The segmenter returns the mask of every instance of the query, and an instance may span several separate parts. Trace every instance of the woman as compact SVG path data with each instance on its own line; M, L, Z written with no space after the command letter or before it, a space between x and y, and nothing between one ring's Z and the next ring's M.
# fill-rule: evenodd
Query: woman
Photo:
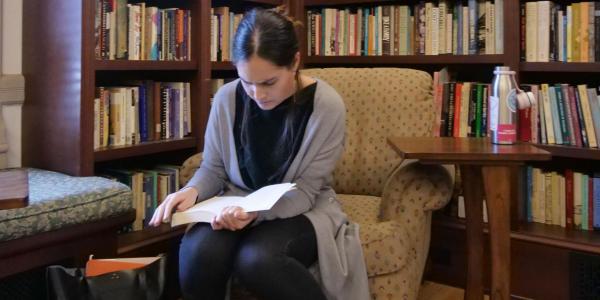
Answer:
M169 219L173 210L184 210L196 203L221 193L243 195L266 185L284 182L296 182L296 189L288 192L268 211L248 213L237 207L227 207L210 223L197 223L186 232L180 247L180 279L183 296L187 299L224 299L227 280L234 273L244 286L263 299L368 299L365 268L356 227L347 223L331 187L331 174L343 151L345 124L345 108L341 97L326 83L298 73L300 57L294 23L278 11L255 9L247 13L240 23L233 43L233 62L240 78L223 86L215 96L207 127L202 164L185 188L168 196L155 212L150 223L156 226ZM321 280L317 280L307 269L319 260Z

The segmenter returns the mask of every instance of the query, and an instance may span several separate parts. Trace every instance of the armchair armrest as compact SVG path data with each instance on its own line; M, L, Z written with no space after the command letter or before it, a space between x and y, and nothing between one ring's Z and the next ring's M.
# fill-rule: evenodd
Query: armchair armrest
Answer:
M186 185L187 183L191 178L199 167L203 159L202 152L200 152L188 158L183 164L180 171L179 182L180 186L182 187Z
M406 161L393 171L384 187L382 197L381 216L382 220L409 220L414 218L429 211L441 208L447 204L451 198L453 190L454 180L454 166L427 165L421 164L415 161Z

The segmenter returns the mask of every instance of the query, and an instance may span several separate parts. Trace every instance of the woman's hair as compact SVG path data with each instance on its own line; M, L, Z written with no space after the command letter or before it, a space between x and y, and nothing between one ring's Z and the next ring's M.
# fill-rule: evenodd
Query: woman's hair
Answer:
M233 41L232 62L236 64L241 61L248 61L254 54L280 67L292 68L296 54L299 50L299 44L295 29L300 23L287 16L285 6L280 6L273 9L254 8L246 13L240 22ZM283 154L287 155L287 160L269 179L281 178L287 170L287 168L293 159L292 153L282 153L286 149L284 145L294 145L296 133L293 124L294 117L297 111L298 102L297 95L300 88L299 73L295 72L296 90L293 95L293 100L288 107L282 134L277 142L277 151ZM250 110L250 101L246 101L241 124L240 140L243 148L247 145L248 137L247 126ZM292 152L294 147L288 147Z
M236 32L233 45L233 63L236 64L240 61L248 60L254 54L278 66L292 67L295 55L299 49L299 45L295 30L296 22L285 14L285 6L280 6L274 9L267 9L255 8L247 12L242 19Z

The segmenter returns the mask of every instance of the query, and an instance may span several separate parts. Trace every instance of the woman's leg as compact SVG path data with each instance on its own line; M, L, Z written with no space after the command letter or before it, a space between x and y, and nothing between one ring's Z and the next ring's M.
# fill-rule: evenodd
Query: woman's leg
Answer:
M242 231L216 230L212 230L210 224L206 223L197 223L185 234L180 245L179 262L179 276L182 294L184 299L213 299L224 300L225 294L226 284L230 276L234 259L238 244L242 235Z
M295 299L326 299L319 284L310 273L307 268L317 260L317 248L316 235L311 222L303 214L295 217L264 222L255 227L249 229L245 234L240 244L234 266L235 272L244 286L263 299L284 299L288 300Z

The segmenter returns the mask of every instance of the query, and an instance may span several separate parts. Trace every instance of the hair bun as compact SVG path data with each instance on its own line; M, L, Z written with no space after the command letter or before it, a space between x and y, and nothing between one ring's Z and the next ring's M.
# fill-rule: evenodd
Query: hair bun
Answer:
M278 14L288 20L295 27L302 27L303 23L290 16L289 11L287 5L280 5L270 9L270 10Z

